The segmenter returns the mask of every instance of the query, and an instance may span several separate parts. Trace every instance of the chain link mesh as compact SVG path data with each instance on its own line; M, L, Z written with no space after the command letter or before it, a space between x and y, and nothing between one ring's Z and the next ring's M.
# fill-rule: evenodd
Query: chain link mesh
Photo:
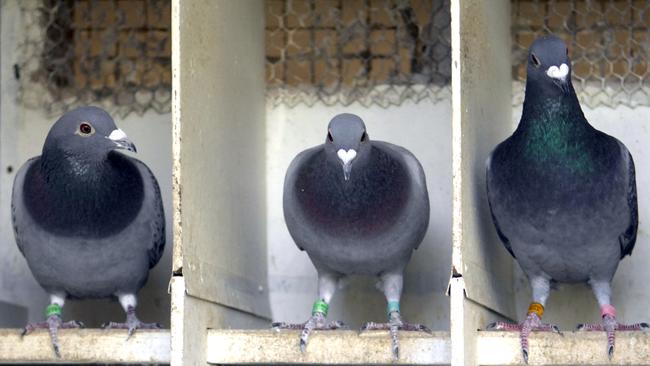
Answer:
M171 14L170 0L29 0L19 2L24 32L18 46L19 61L15 68L16 74L20 81L19 98L26 107L46 110L47 115L58 115L77 106L89 104L100 105L112 112L123 117L132 112L141 114L150 109L160 113L169 113L171 109L171 44L170 40Z
M273 105L284 104L292 106L302 103L309 105L319 102L329 105L339 104L346 105L357 102L365 106L374 104L383 107L398 105L407 100L418 102L424 99L437 100L449 97L451 73L450 16L449 0L265 0L266 24L266 60L267 98Z
M566 41L573 64L573 83L582 103L590 107L604 106L613 107L624 105L631 107L642 106L650 106L650 78L648 74L648 55L650 47L650 1L638 0L512 0L512 19L513 51L514 105L523 103L527 53L530 45L537 37L546 34L555 34Z

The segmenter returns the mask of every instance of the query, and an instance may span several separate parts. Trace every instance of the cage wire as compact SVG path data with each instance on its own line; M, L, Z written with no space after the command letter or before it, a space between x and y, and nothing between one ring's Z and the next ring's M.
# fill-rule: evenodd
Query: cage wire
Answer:
M523 102L526 71L526 61L530 44L539 36L547 34L555 34L567 43L573 66L572 80L577 93L582 103L590 107L605 106L613 108L619 105L632 107L643 106L650 106L650 79L648 75L648 53L650 45L650 0L512 0L513 69L513 101L516 106Z
M80 105L99 105L111 112L123 117L132 112L142 114L148 110L153 110L159 113L169 113L171 109L171 5L169 0L28 0L19 2L24 32L18 43L18 61L14 69L20 85L18 98L28 108L42 109L49 115L57 115Z
M302 103L309 105L321 102L327 105L359 103L364 106L375 105L383 107L398 105L408 100L416 102L427 99L434 101L450 97L451 60L449 0L265 0L266 29L266 63L267 101L275 105L283 104L293 106Z

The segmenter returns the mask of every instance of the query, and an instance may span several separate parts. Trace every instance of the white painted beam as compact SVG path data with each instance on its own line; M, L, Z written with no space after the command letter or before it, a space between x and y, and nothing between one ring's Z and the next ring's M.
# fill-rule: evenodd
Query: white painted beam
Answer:
M49 364L94 363L121 364L166 364L170 362L170 330L137 330L128 341L126 330L80 329L70 330L60 330L59 335L61 358L57 358L52 348L49 333L45 330L39 330L21 338L22 329L0 329L0 364L45 363Z
M650 332L616 332L616 346L613 358L609 361L606 351L606 336L604 332L565 332L561 335L543 332L533 332L529 339L529 365L636 365L647 364L650 360ZM481 331L478 336L477 343L477 360L479 365L523 365L518 332L499 332Z
M251 330L213 330L208 330L207 361L212 364L345 364L417 364L440 365L449 364L451 360L449 332L435 332L431 335L419 332L400 332L400 360L392 362L390 337L387 331L374 331L361 333L352 330L332 331L315 331L310 337L306 352L302 355L299 348L299 331Z

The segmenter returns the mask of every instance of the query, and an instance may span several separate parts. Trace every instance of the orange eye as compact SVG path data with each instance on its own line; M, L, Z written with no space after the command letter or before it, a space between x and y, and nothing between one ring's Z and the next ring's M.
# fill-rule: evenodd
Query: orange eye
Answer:
M92 127L89 123L84 122L79 125L79 132L84 135L88 135L92 133L93 132L93 128Z

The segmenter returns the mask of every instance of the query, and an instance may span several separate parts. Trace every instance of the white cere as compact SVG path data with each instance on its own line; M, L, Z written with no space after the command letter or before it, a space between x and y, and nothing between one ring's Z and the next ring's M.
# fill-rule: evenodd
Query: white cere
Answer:
M120 129L114 129L108 137L109 139L114 141L121 140L127 138L127 135Z
M560 67L554 65L554 66L549 67L546 73L549 77L563 81L565 81L569 73L569 68L567 64L563 63L559 66Z
M354 149L349 149L347 152L343 149L339 149L337 153L337 155L344 165L348 164L356 157L357 153Z

